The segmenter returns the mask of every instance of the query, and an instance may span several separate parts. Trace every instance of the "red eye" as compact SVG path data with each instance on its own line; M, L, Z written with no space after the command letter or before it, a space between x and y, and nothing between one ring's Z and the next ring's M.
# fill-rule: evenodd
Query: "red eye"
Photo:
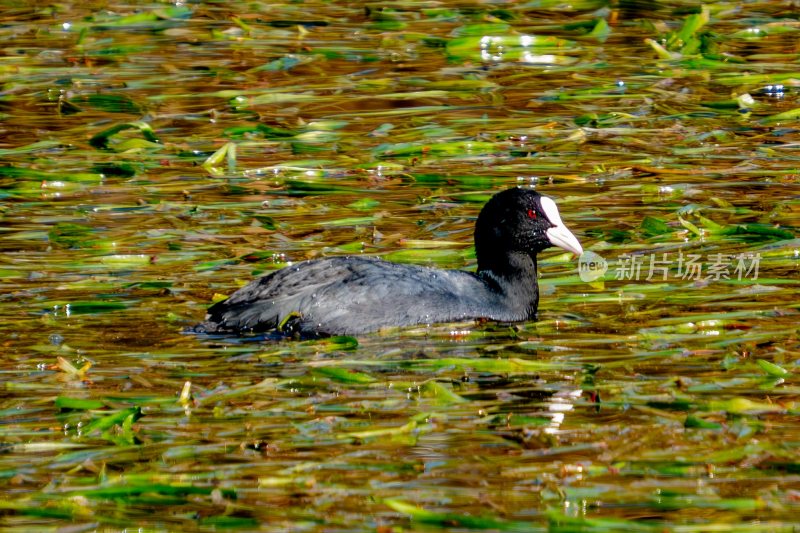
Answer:
M528 219L529 218L535 220L537 219L537 215L535 211L533 209L529 209L527 212Z

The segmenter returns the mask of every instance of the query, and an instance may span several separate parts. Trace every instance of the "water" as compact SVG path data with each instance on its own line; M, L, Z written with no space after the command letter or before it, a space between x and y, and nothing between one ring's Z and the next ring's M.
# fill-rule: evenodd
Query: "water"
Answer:
M398 2L364 6L341 2L222 4L4 7L0 141L0 333L4 350L0 470L4 530L92 529L334 531L406 529L788 531L798 529L798 250L797 13L781 3L710 4L707 20L690 4L442 4ZM563 220L608 267L599 278L582 282L577 259L553 250L541 256L540 321L516 325L459 323L309 343L184 335L211 302L258 275L308 258L361 253L449 268L475 268L471 229L481 205L493 192L514 185L531 185L557 199Z

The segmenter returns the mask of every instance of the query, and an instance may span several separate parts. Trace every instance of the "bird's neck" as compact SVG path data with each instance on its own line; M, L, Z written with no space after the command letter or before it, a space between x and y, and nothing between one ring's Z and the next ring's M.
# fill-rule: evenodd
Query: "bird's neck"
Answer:
M494 254L489 257L482 256L478 265L477 274L488 282L493 284L520 307L517 311L528 318L534 318L538 302L538 278L536 258L524 253L514 252Z

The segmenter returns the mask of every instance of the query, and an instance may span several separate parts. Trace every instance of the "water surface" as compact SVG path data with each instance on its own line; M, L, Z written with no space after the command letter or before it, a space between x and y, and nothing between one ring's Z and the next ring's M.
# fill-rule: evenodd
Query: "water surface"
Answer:
M800 497L798 286L799 15L790 3L676 3L535 2L317 2L4 5L0 29L0 337L2 344L0 524L7 531L82 529L329 531L377 530L796 531ZM258 275L303 259L340 254L376 254L395 260L452 268L475 268L471 226L490 194L514 185L531 186L557 199L563 218L586 247L608 262L606 274L590 284L580 279L577 259L554 250L542 255L540 321L515 325L468 323L430 326L315 342L200 337L182 333L213 302Z

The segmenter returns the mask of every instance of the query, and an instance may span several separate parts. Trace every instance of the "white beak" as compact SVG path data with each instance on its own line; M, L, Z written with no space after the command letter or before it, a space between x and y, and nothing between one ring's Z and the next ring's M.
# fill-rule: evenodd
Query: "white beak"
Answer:
M546 230L546 234L550 242L554 245L580 256L583 252L581 244L572 232L565 226L560 217L556 204L551 198L542 196L540 200L544 212L549 220L555 226Z

